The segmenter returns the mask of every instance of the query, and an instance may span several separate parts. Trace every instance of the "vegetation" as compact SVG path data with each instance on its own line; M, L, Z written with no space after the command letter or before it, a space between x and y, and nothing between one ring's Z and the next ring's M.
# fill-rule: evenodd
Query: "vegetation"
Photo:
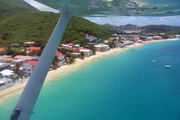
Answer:
M31 8L26 8L28 9L23 11L16 13L18 14L10 15L2 18L3 14L0 14L0 16L2 19L0 22L0 44L20 43L34 41L36 42L36 46L42 47L42 48L46 45L44 45L48 40L61 14L57 14L48 12L40 12L35 10L31 10ZM81 17L72 17L69 22L66 29L62 39L61 43L77 43L81 45L82 46L86 45L87 40L85 35L93 36L99 38L105 39L110 37L112 33L107 29L104 27L91 22ZM11 9L8 9L6 13L11 12ZM40 41L42 42L38 43L35 41ZM19 0L20 1L22 2L22 0ZM7 0L10 1L12 0Z
M65 58L65 62L68 64L72 64L76 61L75 60L76 57L68 53L69 54L66 54Z
M92 50L93 54L97 54L96 53L94 45L88 45L87 48L91 50Z
M52 60L52 65L54 68L58 66L58 64L60 61L56 55L55 54L53 61Z

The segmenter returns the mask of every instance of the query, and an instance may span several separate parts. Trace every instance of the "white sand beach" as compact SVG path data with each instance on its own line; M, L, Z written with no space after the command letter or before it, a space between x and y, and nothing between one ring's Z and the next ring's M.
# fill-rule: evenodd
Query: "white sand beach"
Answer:
M66 73L70 72L71 71L75 70L91 62L99 59L105 56L107 56L119 53L129 48L138 47L144 44L139 43L136 43L131 45L123 49L122 48L118 48L110 49L109 51L103 52L96 52L96 55L90 56L91 57L86 57L86 58L82 60L83 59L76 59L75 63L71 65L65 65L60 67L55 70L52 70L48 72L45 82L52 80L53 80L60 77ZM11 87L4 90L0 91L0 102L2 102L6 100L8 98L14 95L19 94L21 93L25 86L27 82L24 82L24 83L17 85ZM163 40L155 40L148 42L145 43L158 42L174 40L180 40L178 39L167 39Z

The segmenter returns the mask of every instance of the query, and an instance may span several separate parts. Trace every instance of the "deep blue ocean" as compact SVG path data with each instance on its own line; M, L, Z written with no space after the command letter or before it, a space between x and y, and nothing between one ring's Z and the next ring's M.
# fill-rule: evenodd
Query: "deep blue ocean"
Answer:
M165 42L159 42L146 44L140 47L128 49L121 53L105 57L84 66L75 71L69 73L56 80L50 81L44 85L34 109L35 114L31 116L30 120L180 120L180 41L167 41ZM19 96L18 95L8 99L6 102L0 104L0 120L8 120ZM171 65L171 68L165 68L165 65ZM155 63L151 62L155 59Z

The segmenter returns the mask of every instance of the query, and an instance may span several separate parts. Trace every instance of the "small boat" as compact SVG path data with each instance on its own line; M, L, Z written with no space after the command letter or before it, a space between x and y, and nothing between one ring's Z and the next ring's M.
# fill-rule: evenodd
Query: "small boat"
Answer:
M152 61L155 62L155 60Z
M172 66L168 65L165 65L165 68L170 68Z

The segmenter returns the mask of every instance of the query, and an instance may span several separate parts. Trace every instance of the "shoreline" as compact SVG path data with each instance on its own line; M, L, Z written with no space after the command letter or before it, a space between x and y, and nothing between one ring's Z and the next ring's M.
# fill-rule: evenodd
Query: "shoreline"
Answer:
M133 44L126 47L128 48L115 48L108 50L110 51L102 52L96 52L96 55L95 55L88 57L84 58L83 60L81 59L76 59L75 63L70 65L64 65L54 70L49 71L47 75L45 80L44 85L49 81L51 81L55 79L59 78L65 74L72 71L76 70L85 65L89 63L97 60L103 57L113 55L124 51L130 48L139 47L143 45L143 44L139 43L135 43ZM23 90L26 85L27 82L24 82L24 83L10 87L4 90L1 90L0 93L0 103L4 102L5 100L14 95L21 94ZM176 40L180 40L180 39L165 39L161 40L156 40L145 42L144 44L149 43L156 42L171 41Z

